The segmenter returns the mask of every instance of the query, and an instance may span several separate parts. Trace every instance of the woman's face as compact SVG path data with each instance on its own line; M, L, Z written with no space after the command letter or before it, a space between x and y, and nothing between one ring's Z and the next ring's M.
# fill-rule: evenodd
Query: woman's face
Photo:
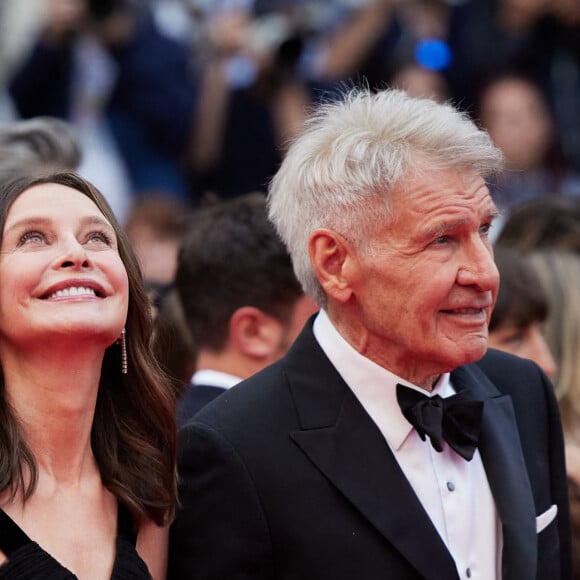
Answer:
M488 342L489 346L515 355L532 360L538 364L550 379L554 379L557 370L557 366L550 349L545 339L542 329L542 324L538 321L534 321L524 326L519 326L512 322L507 321L495 330L489 332L489 337Z
M91 199L74 189L63 185L48 183L34 186L22 193L13 203L7 214L0 251L0 344L32 345L36 341L50 341L74 338L75 344L81 344L83 339L90 339L92 344L101 345L105 348L118 338L125 323L128 306L128 276L118 251L115 231Z
M549 111L539 90L532 85L522 80L513 78L500 81L488 89L482 105L482 120L492 139L505 155L508 168L525 171L540 166L552 142L552 123Z

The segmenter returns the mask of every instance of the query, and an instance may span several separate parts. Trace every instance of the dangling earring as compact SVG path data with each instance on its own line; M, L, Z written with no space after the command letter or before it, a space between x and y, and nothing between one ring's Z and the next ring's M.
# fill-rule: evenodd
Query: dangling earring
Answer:
M121 335L117 342L121 347L121 370L122 374L127 374L128 370L127 356L126 335L126 331L124 327L121 332Z

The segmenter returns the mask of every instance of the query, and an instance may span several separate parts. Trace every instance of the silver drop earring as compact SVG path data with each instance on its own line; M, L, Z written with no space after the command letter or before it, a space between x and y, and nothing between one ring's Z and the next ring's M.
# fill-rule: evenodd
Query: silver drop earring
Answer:
M126 375L128 371L127 353L126 338L126 331L124 327L122 330L120 339L118 341L121 346L121 370L122 374Z

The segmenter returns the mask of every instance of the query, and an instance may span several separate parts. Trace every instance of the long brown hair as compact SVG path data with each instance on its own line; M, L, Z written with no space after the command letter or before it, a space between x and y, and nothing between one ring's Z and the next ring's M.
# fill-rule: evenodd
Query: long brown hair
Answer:
M173 392L167 379L155 361L150 346L152 329L150 301L146 294L138 262L125 233L103 195L92 185L73 172L60 172L45 176L25 177L0 185L0 245L8 210L20 194L34 186L52 183L70 187L85 195L93 201L116 232L119 254L127 272L129 283L129 299L126 330L128 374L121 374L121 356L119 346L113 344L105 351L91 436L92 447L105 485L132 513L136 522L148 518L160 525L168 523L173 517L177 494L176 461L176 433ZM21 487L25 500L34 492L38 473L35 459L20 434L18 423L5 398L4 377L0 375L0 491L10 489L13 493Z

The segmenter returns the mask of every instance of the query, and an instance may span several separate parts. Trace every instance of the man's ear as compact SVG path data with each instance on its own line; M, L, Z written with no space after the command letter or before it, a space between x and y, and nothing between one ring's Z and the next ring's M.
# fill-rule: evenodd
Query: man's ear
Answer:
M244 306L237 309L230 318L230 343L235 347L237 351L245 356L255 359L269 359L278 351L283 331L282 323L272 316L253 306Z
M352 294L349 274L352 267L356 265L356 259L352 248L342 236L331 230L320 229L313 232L309 241L309 254L314 273L328 297L338 302L343 303L347 302Z

